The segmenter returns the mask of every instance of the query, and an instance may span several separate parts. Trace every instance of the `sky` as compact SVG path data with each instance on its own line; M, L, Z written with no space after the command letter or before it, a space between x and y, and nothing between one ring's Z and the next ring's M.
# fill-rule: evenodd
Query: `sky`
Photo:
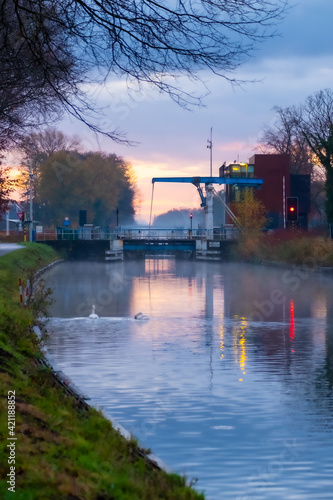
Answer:
M290 3L285 19L278 26L279 36L268 40L256 48L251 58L231 76L249 82L235 87L222 78L206 73L200 74L211 92L204 99L204 107L188 111L181 108L167 97L148 90L139 93L132 98L128 96L124 82L114 81L109 83L109 90L99 91L98 103L106 108L104 124L113 124L126 133L128 139L137 142L136 146L121 145L103 137L96 138L83 124L69 120L63 122L61 129L67 133L79 135L84 148L90 150L101 150L121 156L132 165L137 179L138 197L141 201L136 218L139 224L148 223L151 203L152 178L157 177L210 175L210 151L207 147L211 127L213 136L213 175L218 176L218 169L224 162L247 161L254 154L264 127L272 125L276 116L273 106L287 106L301 103L311 94L325 88L333 88L333 0L303 0ZM200 200L195 187L190 184L158 184L154 188L153 216L177 208L199 208ZM189 88L190 83L184 80L184 88Z

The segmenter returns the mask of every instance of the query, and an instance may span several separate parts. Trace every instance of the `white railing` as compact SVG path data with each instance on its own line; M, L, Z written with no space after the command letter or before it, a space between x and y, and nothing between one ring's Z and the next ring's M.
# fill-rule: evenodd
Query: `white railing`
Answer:
M99 228L83 228L73 229L61 228L57 228L57 229L40 232L35 232L35 237L36 241L59 240L108 240L117 239L117 232L109 230L103 230Z
M239 229L232 227L226 227L222 229L218 228L209 231L205 229L175 229L165 228L161 229L151 228L142 228L124 229L118 233L118 237L126 239L156 239L160 240L175 239L182 239L186 240L191 239L235 239L239 233Z
M239 229L227 224L222 228L217 228L209 231L205 229L188 229L180 228L176 229L166 228L119 228L115 230L102 230L99 228L89 228L89 231L84 228L74 229L76 230L58 228L57 230L44 232L40 233L36 233L36 241L57 240L92 240L137 239L148 240L146 239L162 240L179 239L183 240L198 239L214 239L223 240L236 239L239 233Z

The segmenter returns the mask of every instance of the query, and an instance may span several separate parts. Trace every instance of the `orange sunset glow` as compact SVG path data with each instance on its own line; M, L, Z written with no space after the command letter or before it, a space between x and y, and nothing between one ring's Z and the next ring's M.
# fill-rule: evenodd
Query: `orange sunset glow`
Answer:
M139 203L137 207L137 219L149 222L152 192L152 177L174 177L203 175L202 172L205 167L207 171L209 167L198 164L176 168L171 166L167 163L152 163L134 159L129 160L136 172ZM173 209L182 208L186 208L191 209L200 207L200 199L194 186L174 183L156 183L154 187L154 192L152 212L152 221L155 216Z
M205 136L202 137L202 144L193 148L192 154L185 160L181 151L173 151L170 157L163 155L157 155L156 161L152 160L149 153L146 160L141 152L136 156L128 157L122 153L132 166L136 176L138 192L137 218L139 222L149 223L152 192L152 177L159 177L208 176L210 171L209 151L206 147ZM156 183L154 189L152 220L158 215L173 209L200 209L200 199L196 189L191 184L165 183ZM224 143L216 137L213 149L213 176L219 176L218 169L225 162L230 163L239 158L245 162L253 153L255 143L236 141ZM197 156L200 151L200 157Z

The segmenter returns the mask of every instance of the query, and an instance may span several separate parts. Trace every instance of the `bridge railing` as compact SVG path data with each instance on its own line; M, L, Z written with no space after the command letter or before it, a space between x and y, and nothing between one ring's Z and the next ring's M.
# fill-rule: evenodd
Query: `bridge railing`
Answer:
M35 237L36 241L57 240L110 240L117 239L117 231L106 229L106 230L98 228L79 228L75 229L61 228L55 228L57 229L40 232L36 232Z
M222 228L217 228L211 231L204 229L174 229L168 228L162 229L158 228L143 228L125 229L118 233L118 237L126 239L157 239L161 240L172 239L182 239L186 240L191 239L204 239L208 237L216 239L233 239L237 237L239 233L239 229L229 226Z
M165 228L119 228L115 230L102 230L99 228L89 228L89 230L82 228L75 229L59 228L53 231L49 231L40 233L36 233L36 241L57 240L103 240L126 239L140 239L144 240L151 239L158 240L179 239L183 240L196 239L215 239L219 240L230 239L236 239L239 233L238 229L230 225L226 225L221 228L215 228L209 231L205 229L185 229L181 228L177 229Z

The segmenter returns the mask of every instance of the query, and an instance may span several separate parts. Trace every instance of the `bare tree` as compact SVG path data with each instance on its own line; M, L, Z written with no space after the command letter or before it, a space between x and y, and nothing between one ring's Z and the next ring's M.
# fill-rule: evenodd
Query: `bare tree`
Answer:
M304 136L301 132L298 125L299 121L299 112L296 107L290 107L282 108L277 106L273 109L277 114L277 118L273 126L265 128L262 135L258 149L263 153L289 154L291 159L291 172L294 174L313 174L314 170L313 168L315 161L313 154Z
M81 82L80 71L84 67L74 57L71 40L58 23L52 23L51 19L54 8L50 2L35 2L31 0L10 1L2 0L0 4L0 68L0 146L5 146L30 126L37 126L53 120L62 114L64 105L69 98L73 99L80 97L79 83Z
M298 123L298 127L305 139L311 151L317 160L318 163L324 167L326 174L325 184L326 196L325 210L326 212L327 220L331 225L333 222L333 92L329 89L325 89L317 92L307 98L305 102L299 109L299 114L297 118Z
M67 135L53 127L48 127L43 130L38 132L32 132L22 137L17 146L19 151L22 152L24 159L33 161L33 164L37 164L42 162L49 156L57 151L68 150L77 151L80 146L80 137Z
M188 92L177 83L177 77L185 75L193 79L198 79L201 70L207 70L235 82L232 73L250 54L255 44L274 34L274 25L284 16L287 0L203 0L195 2L188 0L133 0L126 2L120 0L0 0L0 62L2 70L0 76L0 136L5 140L22 127L52 120L65 111L84 121L96 131L101 131L94 121L94 106L82 84L105 82L110 75L127 78L128 85L148 83L184 106L200 102L199 97ZM115 140L123 140L122 135L117 131L102 130Z
M293 173L311 173L313 186L312 193L315 198L311 200L320 213L322 194L322 186L325 185L326 201L324 206L328 223L333 223L333 93L329 88L310 95L303 104L284 108L276 108L278 119L275 125L265 130L262 138L261 151L266 152L290 153L292 161Z

